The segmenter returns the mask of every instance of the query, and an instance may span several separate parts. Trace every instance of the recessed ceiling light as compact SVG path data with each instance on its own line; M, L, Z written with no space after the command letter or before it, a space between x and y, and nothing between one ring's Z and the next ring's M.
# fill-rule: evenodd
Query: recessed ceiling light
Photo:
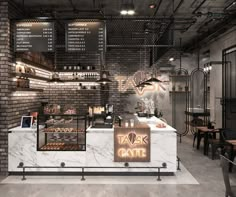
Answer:
M134 15L135 13L135 11L133 10L129 10L127 11L128 15Z
M152 9L156 8L156 4L155 3L151 3L150 5L149 3L149 8Z
M128 15L126 14L130 15L134 15L135 13L135 7L133 3L133 1L129 3L125 3L121 5L121 9L120 14L123 15Z
M122 15L127 15L128 13L128 11L126 10L121 10L120 13Z

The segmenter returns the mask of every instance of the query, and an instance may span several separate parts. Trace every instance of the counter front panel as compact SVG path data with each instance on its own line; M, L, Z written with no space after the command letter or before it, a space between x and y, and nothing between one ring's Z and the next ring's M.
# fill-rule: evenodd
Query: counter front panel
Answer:
M117 162L150 162L150 128L145 124L137 124L133 127L115 127L114 132L114 161Z

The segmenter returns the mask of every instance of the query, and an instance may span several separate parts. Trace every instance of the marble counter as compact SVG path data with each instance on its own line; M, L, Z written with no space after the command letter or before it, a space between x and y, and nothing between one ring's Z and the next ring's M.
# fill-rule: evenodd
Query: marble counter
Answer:
M21 128L21 126L16 127L11 129L9 129L9 133L36 133L37 131L37 127L33 128L35 127L27 128ZM39 125L39 129L41 129L45 127L43 125Z
M9 147L9 157L8 155L9 172L20 171L17 167L20 162L24 162L24 165L33 166L59 166L61 162L65 162L66 166L95 166L104 167L108 166L121 167L125 166L123 162L114 162L114 128L108 129L92 129L90 128L86 135L86 151L37 151L36 145L37 141L37 133L33 132L15 132L9 133L8 141ZM177 143L176 134L173 128L166 132L161 129L154 129L151 125L155 123L147 123L151 128L151 162L130 162L130 167L139 166L143 166L154 167L161 166L163 162L167 162L167 169L163 169L163 171L170 172L176 172ZM145 172L156 171L156 169L130 169L103 169L103 171L138 171ZM36 171L75 171L72 169L61 169L37 169ZM101 171L101 169L92 169L92 171ZM35 169L31 170L35 171Z

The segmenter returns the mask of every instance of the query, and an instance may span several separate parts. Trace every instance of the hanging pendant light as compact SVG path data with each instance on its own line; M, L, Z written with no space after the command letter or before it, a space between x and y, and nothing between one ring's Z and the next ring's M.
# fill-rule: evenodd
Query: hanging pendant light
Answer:
M54 61L54 70L52 74L52 77L49 81L49 83L63 83L65 82L61 80L58 72L56 72L57 68L57 53L55 50Z
M145 82L141 82L137 85L135 86L138 87L145 87L153 84L143 81Z
M104 84L104 85L108 83L109 83L113 82L108 78L108 71L102 70L101 73L101 78L95 82L99 83Z
M149 83L157 83L162 82L162 81L154 77L153 74L152 74L150 79L149 79L144 82Z
M104 84L104 85L108 83L109 83L113 82L108 78L109 74L109 71L105 69L105 65L104 60L105 58L103 52L101 55L101 63L102 67L100 75L100 79L96 81L97 83Z
M143 81L140 80L139 84L135 86L137 87L140 88L138 87L144 88L144 87L152 85L152 84L145 81L145 79L141 80ZM140 50L140 63L139 61L140 65L140 70L142 70L141 55L141 48ZM146 61L146 47L145 49L145 63ZM146 45L146 41L145 39L145 43Z
M144 82L151 83L157 83L162 82L162 81L155 77L153 76L155 75L151 74L151 78L150 78ZM152 52L152 65L154 68L154 47L153 45Z

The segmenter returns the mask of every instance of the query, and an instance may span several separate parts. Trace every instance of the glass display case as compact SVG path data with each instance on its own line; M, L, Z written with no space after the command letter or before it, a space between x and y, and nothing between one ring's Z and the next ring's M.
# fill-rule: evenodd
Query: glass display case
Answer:
M86 151L86 135L87 123L87 119L86 115L66 114L53 114L45 115L38 115L37 144L37 150L40 151ZM44 124L45 127L43 129L39 129L39 123L40 125Z

